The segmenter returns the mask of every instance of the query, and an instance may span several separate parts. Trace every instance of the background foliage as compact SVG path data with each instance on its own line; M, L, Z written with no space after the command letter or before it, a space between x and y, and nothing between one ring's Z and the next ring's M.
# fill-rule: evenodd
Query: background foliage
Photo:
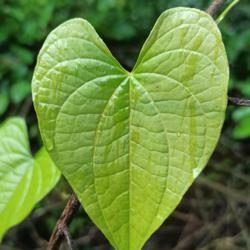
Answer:
M44 40L50 31L65 20L74 17L82 17L90 21L115 55L126 68L131 68L136 60L139 51L157 17L165 9L176 6L188 6L205 9L211 1L199 0L86 0L2 0L0 4L0 15L1 19L0 32L0 121L10 116L19 115L25 117L28 124L33 153L41 144L36 119L31 100L30 85L37 54ZM250 205L249 195L250 187L250 158L248 148L250 144L250 108L229 107L222 137L215 153L206 170L186 196L182 203L173 215L152 238L145 249L250 249L250 225L249 221ZM229 59L231 72L230 89L229 95L250 98L250 0L242 0L220 25ZM38 249L43 247L68 197L70 191L66 182L62 180L54 192L46 199L40 203L28 219L8 233L0 249ZM109 249L105 240L81 210L70 228L77 249ZM181 248L184 243L191 248Z

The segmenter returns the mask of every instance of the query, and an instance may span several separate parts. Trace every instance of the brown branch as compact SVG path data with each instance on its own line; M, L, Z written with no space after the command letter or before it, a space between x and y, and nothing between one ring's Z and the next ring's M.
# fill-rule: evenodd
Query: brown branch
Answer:
M48 250L59 250L61 244L66 237L69 249L72 250L72 248L71 239L68 231L68 227L70 224L79 207L80 207L80 203L76 195L73 193L70 198L59 219L54 229L50 238L48 246Z
M244 99L233 97L228 97L228 103L232 105L243 106L249 106L250 108L250 100L246 99Z
M214 16L218 11L224 3L226 1L224 0L214 0L211 4L206 11L209 15Z

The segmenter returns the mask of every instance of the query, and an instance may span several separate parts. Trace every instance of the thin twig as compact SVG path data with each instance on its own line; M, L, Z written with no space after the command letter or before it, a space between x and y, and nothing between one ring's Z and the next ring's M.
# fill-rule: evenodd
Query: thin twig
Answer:
M208 188L219 192L223 194L231 199L244 204L250 204L250 197L249 199L246 195L239 192L238 191L224 185L218 182L214 182L209 180L208 179L201 176L195 181L200 185L204 186Z
M50 238L48 246L48 250L59 250L61 244L64 239L66 238L68 245L69 249L72 250L71 238L70 238L68 230L68 227L70 224L79 207L80 207L80 203L75 194L73 193L70 198L59 219L56 225Z
M208 224L204 224L204 226L200 227L199 227L194 231L190 231L190 233L184 238L177 242L177 245L172 249L175 250L179 250L194 249L195 242L197 244L200 244L202 240L204 240L205 237L207 237L207 241L211 240L213 237L214 236L210 233L208 232L213 231L218 231L224 226L229 223L227 222L232 219L232 215L230 214L227 215L222 217L216 223L212 222Z
M214 0L211 5L210 5L206 11L209 15L214 16L218 11L224 3L226 1L224 0Z
M233 105L242 106L250 106L250 100L246 99L244 99L233 97L228 97L228 103Z
M234 0L219 16L216 20L217 24L219 24L227 15L231 10L235 6L241 1L239 0Z
M71 236L68 230L68 228L65 224L62 229L63 235L65 236L68 246L68 250L73 250L72 241Z

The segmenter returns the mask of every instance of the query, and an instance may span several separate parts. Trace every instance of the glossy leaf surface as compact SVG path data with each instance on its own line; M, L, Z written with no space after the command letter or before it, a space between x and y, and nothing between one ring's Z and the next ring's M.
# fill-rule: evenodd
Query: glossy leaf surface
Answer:
M123 69L113 56L90 24L82 19L72 19L61 25L50 34L41 49L33 79L33 97L43 140L52 157L70 183L88 214L117 250L138 250L175 208L193 181L205 166L213 151L219 138L225 115L228 77L228 64L220 32L212 18L202 11L186 8L175 8L164 12L157 21L142 49L136 64L131 73Z
M30 151L26 126L24 120L20 118L10 118L0 126L0 241L2 238L4 233L11 227L22 221L31 211L36 203L40 200L55 186L60 176L59 171L52 162L46 150L42 148L33 159Z

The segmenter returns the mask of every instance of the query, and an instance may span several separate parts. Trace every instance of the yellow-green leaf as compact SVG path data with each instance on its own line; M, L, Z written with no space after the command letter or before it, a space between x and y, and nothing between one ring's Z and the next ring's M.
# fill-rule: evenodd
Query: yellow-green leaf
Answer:
M92 26L84 19L73 19L66 22L51 32L40 51L33 79L33 98L43 140L53 159L60 168L76 193L88 214L117 250L139 250L150 236L172 212L194 180L203 169L215 148L223 124L227 100L228 66L227 58L219 29L211 17L201 10L186 8L175 8L166 11L160 16L144 45L132 72L127 72L111 54Z
M26 126L24 120L20 118L11 118L0 125L0 241L7 230L20 222L30 213L36 203L40 200L55 186L60 176L59 170L56 167L51 160L46 150L42 148L33 159L30 151Z

